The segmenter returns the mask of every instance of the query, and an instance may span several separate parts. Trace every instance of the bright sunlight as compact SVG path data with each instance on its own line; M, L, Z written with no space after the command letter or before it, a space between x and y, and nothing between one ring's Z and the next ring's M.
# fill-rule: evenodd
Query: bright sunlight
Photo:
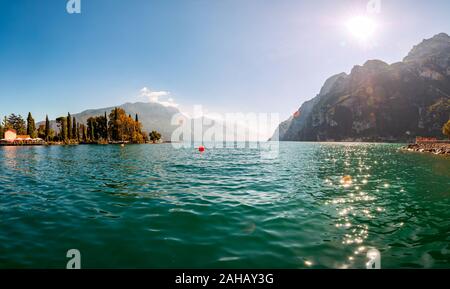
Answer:
M366 41L371 39L376 30L377 26L375 22L371 18L364 16L356 16L358 17L351 18L347 23L347 27L350 33L356 38L361 41Z

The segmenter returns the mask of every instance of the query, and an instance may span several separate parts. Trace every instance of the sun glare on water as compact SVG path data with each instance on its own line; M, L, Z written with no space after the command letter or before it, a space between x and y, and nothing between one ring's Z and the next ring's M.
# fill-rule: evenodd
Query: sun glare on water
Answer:
M364 16L356 16L358 17L354 17L347 21L346 26L350 33L356 38L361 41L366 41L370 40L373 36L376 30L377 26L375 22L375 21L368 17Z

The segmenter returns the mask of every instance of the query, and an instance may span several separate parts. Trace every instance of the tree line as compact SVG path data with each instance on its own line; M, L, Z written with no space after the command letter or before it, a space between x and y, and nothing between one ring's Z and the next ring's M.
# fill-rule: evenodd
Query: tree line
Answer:
M3 120L0 123L0 136L3 138L5 131L9 129L15 129L18 135L30 135L30 137L37 137L36 125L31 113L29 113L26 122L21 115L12 114L7 117L5 116Z
M125 112L123 108L115 108L107 115L106 111L104 115L89 117L85 123L80 123L69 112L67 116L61 116L56 119L58 130L56 131L52 129L48 116L46 116L45 123L36 128L36 124L30 112L26 120L21 115L12 114L7 117L5 116L3 120L0 124L0 135L3 139L4 132L8 129L15 129L18 135L28 135L33 138L39 137L48 142L81 143L106 143L115 142L144 143L148 141L156 142L161 139L161 134L156 131L152 131L149 135L144 131L140 122L137 114L133 117Z

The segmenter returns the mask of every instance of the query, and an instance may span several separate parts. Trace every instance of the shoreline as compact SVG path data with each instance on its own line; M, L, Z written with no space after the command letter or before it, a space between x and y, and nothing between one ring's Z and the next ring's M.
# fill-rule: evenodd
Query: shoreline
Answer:
M443 143L435 142L431 142L427 143L422 143L410 144L405 147L401 148L403 150L411 152L428 153L431 153L437 155L441 155L450 156L450 143L442 142Z
M53 142L49 142L47 143L22 143L24 144L16 143L12 144L8 143L0 143L0 147L4 147L8 146L13 147L42 146L68 146L89 145L96 145L100 146L105 145L135 145L139 144L146 145L151 145L166 144L170 142L158 142L154 143L150 142L142 143L117 142L105 143L94 142L90 143L83 142L77 143L73 143Z

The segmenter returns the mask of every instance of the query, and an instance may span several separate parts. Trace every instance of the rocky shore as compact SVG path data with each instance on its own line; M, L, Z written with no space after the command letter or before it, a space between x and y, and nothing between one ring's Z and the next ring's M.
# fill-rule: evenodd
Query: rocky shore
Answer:
M438 155L450 155L450 143L419 143L415 144L411 144L403 148L404 150L417 152L428 153L432 153Z

